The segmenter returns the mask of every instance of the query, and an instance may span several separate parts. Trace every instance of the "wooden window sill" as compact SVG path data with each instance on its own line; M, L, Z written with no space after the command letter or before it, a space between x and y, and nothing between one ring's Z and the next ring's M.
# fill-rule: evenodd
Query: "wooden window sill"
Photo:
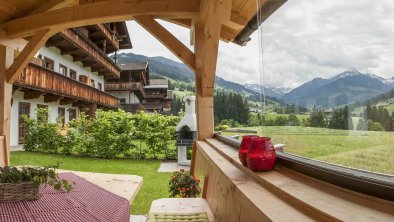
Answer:
M248 221L262 221L263 219L277 221L356 221L394 221L394 203L392 202L355 192L327 183L294 171L286 167L279 165L272 171L264 172L254 172L243 166L238 159L238 151L232 146L226 144L216 139L209 139L205 141L198 141L196 148L196 173L208 173L209 183L211 179L209 175L213 169L219 169L220 173L226 176L221 180L216 180L208 185L206 196L212 210L216 217L220 209L215 192L221 192L222 187L226 187L226 181L230 181L233 190L225 200L233 198L241 203L239 212L245 207L255 217ZM208 164L212 167L208 170L204 170L204 164Z

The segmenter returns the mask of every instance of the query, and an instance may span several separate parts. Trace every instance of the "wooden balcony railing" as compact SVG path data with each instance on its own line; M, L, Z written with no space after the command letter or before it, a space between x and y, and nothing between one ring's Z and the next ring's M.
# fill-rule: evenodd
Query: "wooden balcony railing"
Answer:
M139 82L107 82L105 86L105 91L133 91L137 93L139 97L145 98L146 94L145 95L145 91L141 83Z
M162 93L160 94L146 94L145 97L147 99L162 99L166 97L166 94Z
M138 103L139 104L121 104L122 108L127 112L131 112L134 113L138 111L142 111L141 110L145 111L145 110L144 106Z
M112 45L114 45L119 51L119 41L116 39L115 38L113 32L107 28L107 26L103 24L98 24L96 25L101 32L105 35L107 40L109 40Z
M72 99L84 101L101 105L109 107L119 107L120 103L119 99L107 93L62 75L53 71L40 66L33 63L30 63L23 71L16 82L14 84L20 87L27 88L43 92L57 95Z
M163 109L163 105L165 104L142 104L145 108L147 110L161 110Z
M95 59L100 65L106 69L111 73L119 77L120 75L120 68L104 53L93 43L85 37L72 30L68 29L67 29L60 32L60 35L67 40L77 45L77 47L81 49L91 57Z

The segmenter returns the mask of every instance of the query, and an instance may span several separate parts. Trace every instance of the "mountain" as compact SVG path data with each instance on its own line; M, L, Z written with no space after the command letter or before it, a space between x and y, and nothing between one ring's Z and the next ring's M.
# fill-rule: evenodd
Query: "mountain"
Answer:
M291 89L292 88L276 87L263 87L264 91L264 93L268 96L272 97L281 98L284 94L288 93ZM249 89L255 92L260 93L261 87L261 85L257 84L244 84L245 88Z
M169 78L174 80L188 82L194 82L194 74L187 66L182 63L177 62L163 57L149 57L141 55L130 53L121 53L117 55L117 62L120 63L137 62L141 62L148 61L149 63L150 73L156 75ZM259 93L247 88L243 85L226 80L216 75L216 82L215 80L216 87L219 87L239 93L247 95L251 100L255 101L259 101L260 95ZM267 96L268 101L273 101L277 103L283 103L282 101L276 98L271 98L271 96Z
M150 73L155 74L166 77L176 80L188 82L194 82L194 73L182 63L179 63L169 59L162 57L149 57L141 55L130 53L121 53L117 55L117 59L118 63L141 62L149 61Z
M282 98L286 103L297 104L301 106L311 107L314 106L325 108L334 107L357 102L361 102L383 93L394 88L394 84L391 83L383 78L373 74L368 73L364 74L354 69L349 69L349 70L334 76L328 79L316 78L296 88L285 94Z

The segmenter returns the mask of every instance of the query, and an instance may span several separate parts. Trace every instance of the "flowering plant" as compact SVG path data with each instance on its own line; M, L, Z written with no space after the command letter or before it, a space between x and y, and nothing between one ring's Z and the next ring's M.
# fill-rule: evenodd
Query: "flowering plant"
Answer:
M200 181L200 179L190 174L190 172L182 169L179 171L177 171L173 173L169 182L169 187L170 197L174 197L178 196L182 198L191 198L198 197L201 191L201 189L199 185Z

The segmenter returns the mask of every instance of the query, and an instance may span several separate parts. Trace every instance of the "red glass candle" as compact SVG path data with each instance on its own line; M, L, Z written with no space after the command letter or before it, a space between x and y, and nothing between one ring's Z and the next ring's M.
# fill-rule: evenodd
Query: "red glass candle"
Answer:
M254 135L244 135L242 139L239 151L239 158L242 164L245 166L247 165L247 159L246 161L247 155L247 153L249 148L251 144L252 139L255 138L259 138L258 136Z
M247 165L251 170L256 171L264 171L273 169L274 166L276 161L276 155L275 150L270 138L266 137L260 137L258 138L253 138L249 149L247 155Z

